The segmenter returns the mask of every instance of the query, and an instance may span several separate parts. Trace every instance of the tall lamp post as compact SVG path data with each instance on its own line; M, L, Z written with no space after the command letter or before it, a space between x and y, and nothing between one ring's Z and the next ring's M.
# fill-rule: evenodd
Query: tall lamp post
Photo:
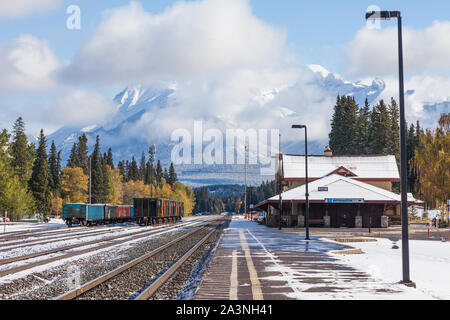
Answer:
M389 20L392 18L397 18L398 26L398 48L399 70L399 88L400 110L400 152L401 174L401 210L402 232L402 255L403 277L402 283L407 285L414 286L416 285L410 280L409 255L408 226L407 179L406 141L405 132L406 132L405 121L404 92L403 54L402 41L402 19L400 11L372 11L366 13L366 20Z
M278 164L278 182L277 180L279 195L279 222L278 220L279 225L278 227L280 231L282 228L282 210L283 212L282 203L282 193L283 189L282 184L282 178L281 180L282 174L282 163L281 144L281 134L279 134L279 139L278 143L279 145Z
M307 137L307 126L305 125L293 125L292 128L297 129L305 129L305 172L306 184L305 182L306 191L305 195L306 201L305 208L306 206L306 215L305 219L306 231L306 240L310 240L309 233L309 195L308 186L309 182L308 177L308 158Z

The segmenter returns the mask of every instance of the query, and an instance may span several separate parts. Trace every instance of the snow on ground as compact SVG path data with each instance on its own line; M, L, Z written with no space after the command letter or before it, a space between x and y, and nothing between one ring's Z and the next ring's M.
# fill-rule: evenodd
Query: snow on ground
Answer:
M17 242L13 244L9 248L10 243L1 247L6 249L11 248L8 251L0 252L0 260L6 259L14 257L27 255L39 252L85 243L90 241L101 240L122 235L129 235L131 236L135 233L145 229L110 229L112 230L105 233L95 234L88 236L87 235L83 237L83 233L87 233L86 231L81 233L74 234L73 238L71 233L61 236L67 236L73 239L64 239L66 238L54 239L50 242L44 238L37 239L46 243L38 243L36 244L30 243L25 246L17 245ZM100 232L104 230L96 230ZM126 237L122 239L128 238Z
M441 210L427 210L428 217L430 220L438 216L440 216L441 212ZM417 215L420 217L422 217L424 212L424 209L420 207L417 207Z
M59 219L51 218L49 222L47 223L43 223L21 222L8 222L6 225L6 229L3 223L0 223L0 236L5 230L6 232L25 231L29 229L39 229L41 228L45 230L45 228L49 228L62 227L66 226L65 222L61 219Z
M46 264L38 266L5 276L0 278L0 284L7 283L17 279L22 278L34 273L46 271L63 265L72 263L75 268L77 261L84 259L103 253L107 253L110 260L116 259L122 255L133 246L140 242L149 240L149 239L161 237L170 233L180 226L173 226L166 230L137 239L132 240L125 243L121 243L108 247L96 250L72 257L59 260ZM93 248L99 245L97 244L92 244L75 249L67 250L62 253L60 252L21 261L10 263L4 266L0 266L0 271L25 265L69 253L83 250L89 248ZM152 226L148 227L143 227L151 231L155 227ZM105 261L98 261L99 264ZM123 239L128 239L128 237L124 237ZM131 233L129 237L133 237Z
M450 279L448 275L450 268L450 242L433 241L423 240L409 240L410 268L410 279L415 282L417 287L413 296L418 298L424 294L428 296L432 299L450 299ZM398 282L402 279L402 249L401 241L395 242L399 249L392 249L393 245L392 241L388 239L377 239L377 242L348 243L351 245L362 249L363 254L344 255L330 254L334 257L340 260L346 264L369 274L383 282L388 283L393 286L398 286Z

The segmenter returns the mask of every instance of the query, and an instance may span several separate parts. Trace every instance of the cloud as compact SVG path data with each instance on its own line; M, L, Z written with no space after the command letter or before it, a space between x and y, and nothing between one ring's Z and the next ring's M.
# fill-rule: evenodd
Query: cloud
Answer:
M116 111L116 105L109 99L98 93L79 89L71 89L71 90L59 96L55 101L47 112L48 121L73 127L88 125L94 123L101 124L106 119L112 116Z
M192 2L178 2L160 14L155 15L144 10L138 2L132 2L126 6L105 11L102 22L93 35L80 49L71 65L62 71L62 77L67 81L95 81L103 83L136 82L152 79L205 76L245 68L256 68L273 64L277 62L283 50L285 39L285 32L270 25L254 16L248 0L204 0Z
M52 10L58 8L61 4L61 0L15 0L9 1L3 0L5 1L0 1L0 18L21 18L37 13L44 13Z
M51 49L46 41L40 39L30 35L22 35L9 43L0 45L0 91L14 90L15 91L21 90L32 91L45 89L55 86L54 72L61 67L61 62Z
M365 28L359 30L353 39L345 46L344 53L347 57L348 63L347 72L351 74L360 76L363 75L377 76L395 74L398 68L398 56L397 27L388 27L380 30ZM427 73L432 72L446 75L450 70L450 21L435 21L431 26L423 30L416 30L411 28L405 27L403 31L404 68L406 73Z
M448 76L430 75L415 75L405 81L405 100L406 120L411 123L419 120L422 125L429 128L436 127L441 112L449 112L448 107L450 104L450 80ZM385 78L386 87L379 99L383 99L388 102L392 96L398 102L398 78L394 77ZM427 108L426 106L432 106L440 104L442 105L435 110Z

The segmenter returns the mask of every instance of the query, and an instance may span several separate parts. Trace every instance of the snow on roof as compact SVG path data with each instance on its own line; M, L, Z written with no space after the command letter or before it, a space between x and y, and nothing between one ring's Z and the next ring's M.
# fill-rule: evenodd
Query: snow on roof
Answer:
M333 172L338 168L343 167L355 174L357 178L393 179L400 179L395 156L391 155L386 156L334 156L330 157L324 156L308 156L308 176L312 178L321 178ZM305 178L305 156L295 155L283 155L283 166L285 179Z
M401 197L400 195L372 185L336 174L334 174L326 177L309 183L309 201L325 201L325 199L364 199L364 201L392 201L401 202ZM305 200L305 195L306 191L305 185L300 186L282 193L282 197L283 201L299 200L300 201ZM416 202L416 199L410 194L408 194L408 202ZM279 196L277 195L269 199L269 201L278 201ZM319 188L323 189L325 187L325 191L319 191Z

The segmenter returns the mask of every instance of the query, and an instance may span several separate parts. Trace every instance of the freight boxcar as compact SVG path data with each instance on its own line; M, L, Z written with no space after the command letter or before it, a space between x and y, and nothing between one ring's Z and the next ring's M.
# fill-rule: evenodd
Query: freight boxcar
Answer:
M149 224L153 224L161 222L175 221L179 221L184 215L184 203L182 202L164 199L144 198L134 198L134 219L140 224L148 225Z
M115 222L124 222L133 220L133 206L123 205L105 205L104 219L105 221L114 223Z
M104 216L105 204L63 204L62 216L68 226L70 226L73 224L80 224L84 226L94 224L104 221Z

